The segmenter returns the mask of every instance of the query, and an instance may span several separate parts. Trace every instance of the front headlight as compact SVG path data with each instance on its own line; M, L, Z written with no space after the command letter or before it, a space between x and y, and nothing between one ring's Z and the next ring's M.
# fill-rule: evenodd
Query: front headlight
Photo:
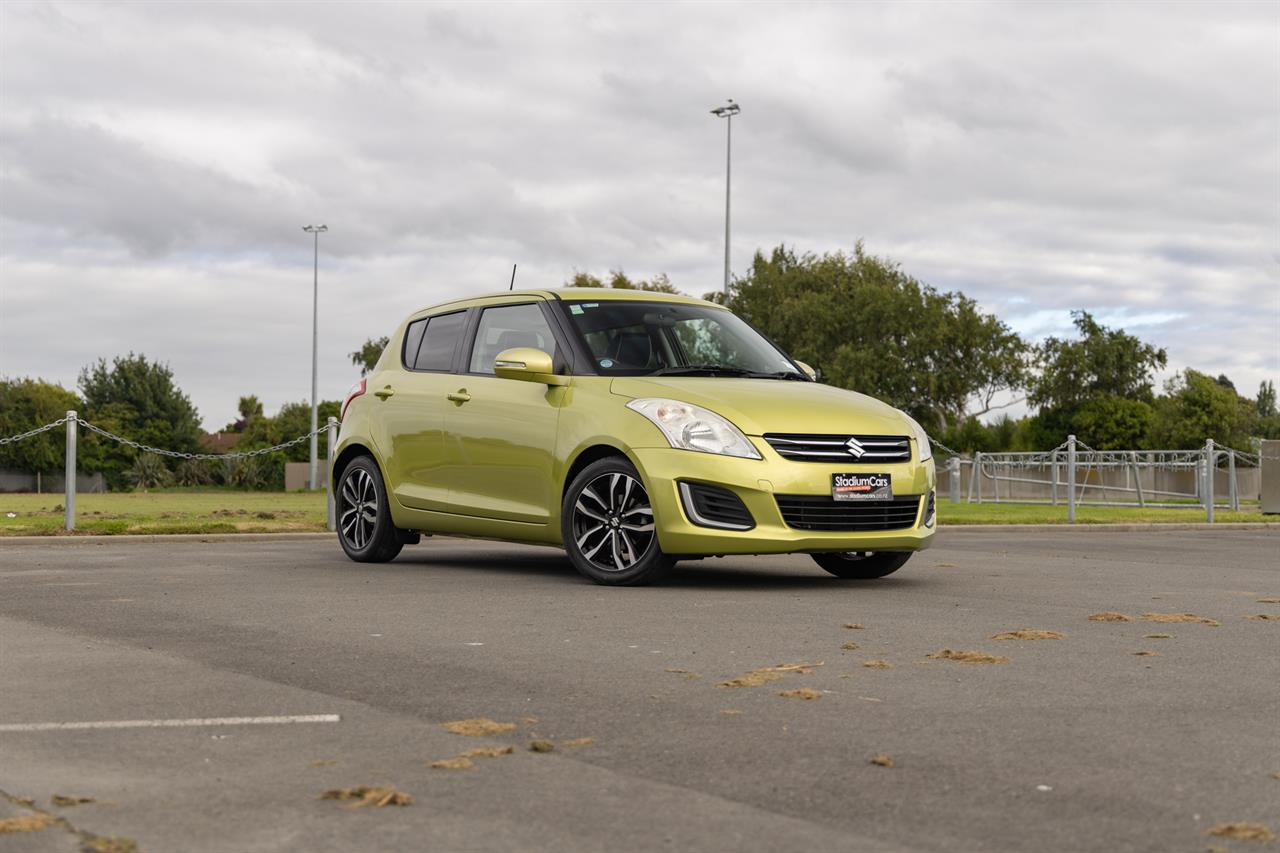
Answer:
M761 455L740 430L729 421L716 413L691 404L665 398L636 398L626 403L627 407L643 415L656 425L674 448L745 458L762 459Z
M927 433L914 419L904 413L904 415L912 427L919 451L919 461L924 462L932 457L931 447Z

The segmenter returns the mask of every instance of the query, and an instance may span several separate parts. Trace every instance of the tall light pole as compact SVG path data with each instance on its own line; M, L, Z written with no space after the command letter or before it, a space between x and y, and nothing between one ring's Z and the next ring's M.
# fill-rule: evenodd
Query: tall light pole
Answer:
M313 343L312 360L310 462L308 488L314 490L317 486L318 455L317 442L318 414L317 380L318 324L318 240L319 234L328 231L326 224L303 226L304 232L312 233L314 237L313 298Z
M727 300L729 292L730 270L730 197L731 175L731 133L732 117L740 112L740 106L730 98L727 105L710 111L713 115L726 119L727 134L726 139L726 164L725 241L724 277L723 286L724 294Z

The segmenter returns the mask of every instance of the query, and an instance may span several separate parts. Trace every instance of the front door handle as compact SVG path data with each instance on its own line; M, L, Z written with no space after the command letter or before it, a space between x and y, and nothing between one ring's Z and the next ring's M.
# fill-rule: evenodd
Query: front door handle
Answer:
M460 390L447 395L447 399L453 402L460 404L467 402L471 400L471 395L464 389L460 389Z
M375 391L372 393L380 399L384 400L394 395L394 390L389 384L383 388Z

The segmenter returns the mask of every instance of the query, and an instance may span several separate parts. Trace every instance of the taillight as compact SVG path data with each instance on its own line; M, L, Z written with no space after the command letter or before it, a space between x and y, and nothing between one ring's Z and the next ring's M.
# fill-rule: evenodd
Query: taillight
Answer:
M345 418L345 412L353 400L366 392L366 379L363 378L351 387L342 406L339 419L340 421Z

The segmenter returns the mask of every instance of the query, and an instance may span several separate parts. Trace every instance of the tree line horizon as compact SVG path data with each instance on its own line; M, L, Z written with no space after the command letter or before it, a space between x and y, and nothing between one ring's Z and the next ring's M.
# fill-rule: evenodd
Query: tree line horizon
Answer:
M739 313L795 358L818 369L822 382L874 396L911 414L941 443L962 453L1052 449L1071 434L1095 449L1192 449L1208 440L1243 449L1255 438L1280 438L1275 382L1265 379L1253 399L1239 393L1230 379L1184 366L1156 392L1154 374L1168 365L1167 352L1120 329L1103 326L1085 309L1071 312L1076 338L1050 337L1034 345L960 291L941 292L906 273L896 262L867 253L859 240L852 252L801 253L785 245L756 253L746 273L731 280L730 291L703 295ZM71 408L101 427L149 445L185 452L205 451L198 412L165 363L132 353L89 365L78 375L78 392L35 378L0 378L0 436L13 435L60 418ZM173 466L155 454L140 454L87 432L80 439L81 470L102 470L111 488L214 484L247 488L281 488L285 461L306 461L308 450L302 445L254 459L213 463L184 460ZM309 402L285 403L276 415L266 416L256 395L240 397L238 415L223 431L239 435L236 451L272 446L309 431ZM63 450L62 432L54 431L0 448L0 468L31 472L60 470ZM576 271L563 285L682 293L665 273L639 280L613 269L604 276ZM363 376L373 368L388 340L376 336L348 355ZM1032 411L1016 420L1003 413L985 422L981 418L1024 400ZM319 418L338 414L339 401L322 401Z

